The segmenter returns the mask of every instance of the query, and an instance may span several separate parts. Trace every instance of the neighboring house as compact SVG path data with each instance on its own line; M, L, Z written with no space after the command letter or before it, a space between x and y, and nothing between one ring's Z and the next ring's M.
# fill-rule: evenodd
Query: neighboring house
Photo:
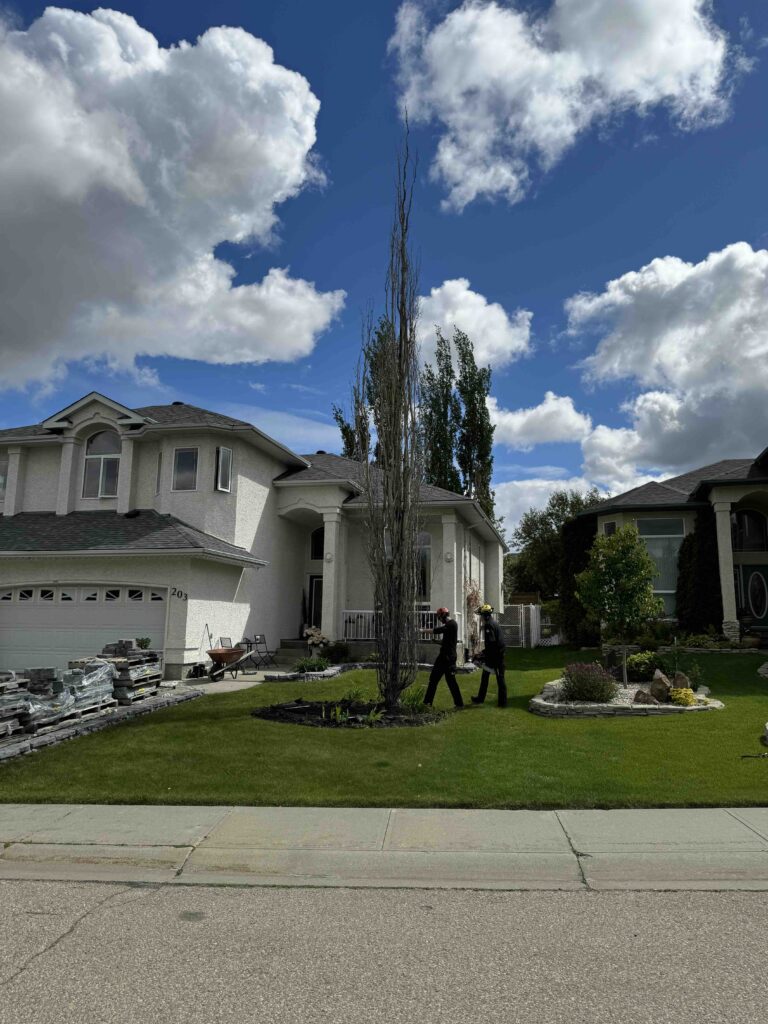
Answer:
M655 583L656 593L663 599L666 613L674 617L678 552L684 536L693 530L698 510L711 507L716 518L720 582L723 605L723 632L730 637L739 636L739 620L748 616L752 629L768 633L768 452L767 448L758 458L725 460L661 482L652 482L606 500L585 514L597 514L598 533L608 534L630 522L635 523L660 571Z
M375 613L365 551L365 504L361 491L361 464L331 454L298 455L248 423L182 403L131 409L93 392L39 424L0 431L0 669L66 664L69 659L98 652L107 640L147 635L165 654L168 675L178 675L201 658L212 640L265 634L270 648L299 635L305 624L316 624L330 638L364 642L373 636ZM426 485L422 494L423 529L418 542L422 569L418 611L425 631L432 623L430 610L443 604L458 612L464 636L469 630L463 611L465 582L478 581L484 598L501 607L503 542L474 500Z

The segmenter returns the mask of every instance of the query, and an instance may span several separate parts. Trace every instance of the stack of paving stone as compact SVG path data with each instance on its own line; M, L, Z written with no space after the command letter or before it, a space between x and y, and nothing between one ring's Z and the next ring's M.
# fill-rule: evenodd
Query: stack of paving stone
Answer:
M102 651L100 660L113 666L116 674L114 680L114 696L120 704L128 705L157 693L162 677L162 663L160 654L156 651L139 649L133 640L128 639L105 645ZM80 663L70 662L70 668L80 667Z
M30 696L29 691L20 684L25 681L17 679L14 672L2 672L0 676L0 740L9 737L14 733L24 731L22 721L28 710Z
M114 665L100 660L91 663L83 668L71 668L61 673L63 686L74 695L76 710L82 714L90 712L104 711L115 707L118 702L114 699L113 690L115 674Z

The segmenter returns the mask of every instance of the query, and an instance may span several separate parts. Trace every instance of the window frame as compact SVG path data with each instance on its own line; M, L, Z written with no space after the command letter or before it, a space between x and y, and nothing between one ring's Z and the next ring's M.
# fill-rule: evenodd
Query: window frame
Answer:
M163 453L162 447L158 452L156 475L155 495L161 494L162 484Z
M182 446L174 448L174 454L172 472L172 487L171 489L173 493L192 493L198 490L198 484L200 464L199 446ZM189 452L194 451L196 456L195 467L195 478L194 480L195 486L191 488L180 488L176 486L177 472L177 457L180 452Z
M8 478L10 459L7 451L0 452L0 503L4 502L6 497Z
M635 523L640 537L644 542L649 555L653 556L646 542L647 540L679 539L681 544L686 535L686 520L684 516L646 516L636 519ZM640 523L654 521L677 522L681 523L682 532L643 534L640 530ZM654 584L653 589L653 595L675 595L678 588L670 589L657 588ZM665 608L665 618L675 618L675 613L667 613ZM679 557L679 547L677 553Z
M83 469L81 493L81 500L93 500L114 499L118 498L122 448L122 439L118 431L110 427L106 427L93 433L86 439L83 460ZM116 453L88 454L88 446L95 437L104 433L114 434L118 439L120 450ZM85 494L89 464L99 462L98 494ZM114 493L105 493L104 488L106 469L106 464L109 460L117 463L117 470Z
M233 448L226 446L216 446L214 490L224 493L231 493L232 489L233 463ZM225 488L221 483L222 469L222 453L227 452L229 456L228 477L228 484Z
M739 554L764 553L768 551L768 516L761 509L749 507L733 509L731 510L731 541L732 551ZM740 542L737 547L737 541L743 541L743 530L739 524L739 517L747 514L760 517L763 527L763 547L746 547Z

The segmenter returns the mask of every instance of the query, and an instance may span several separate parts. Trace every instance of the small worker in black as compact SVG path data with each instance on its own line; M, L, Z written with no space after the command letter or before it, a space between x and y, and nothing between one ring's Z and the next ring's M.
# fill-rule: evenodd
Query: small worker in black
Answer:
M471 697L473 704L482 704L486 697L491 669L495 673L498 690L498 707L506 707L507 701L507 691L505 677L505 647L503 635L500 625L493 617L493 607L486 603L479 610L481 621L481 634L484 642L483 667L478 695Z
M448 607L442 607L436 610L436 616L440 625L434 627L433 633L442 634L441 645L430 676L424 700L425 704L432 705L438 684L444 675L456 708L464 707L462 696L456 680L455 673L457 659L458 625L455 619L451 619Z

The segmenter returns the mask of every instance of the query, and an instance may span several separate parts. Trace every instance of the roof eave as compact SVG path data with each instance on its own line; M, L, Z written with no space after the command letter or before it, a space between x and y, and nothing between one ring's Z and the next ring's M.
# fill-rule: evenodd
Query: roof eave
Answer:
M0 550L0 558L27 558L38 556L64 558L73 557L136 556L140 557L177 556L201 558L241 565L255 565L258 569L267 566L269 562L246 554L242 556L231 553L226 553L207 548L111 548L68 550L55 550L35 548L24 550Z

